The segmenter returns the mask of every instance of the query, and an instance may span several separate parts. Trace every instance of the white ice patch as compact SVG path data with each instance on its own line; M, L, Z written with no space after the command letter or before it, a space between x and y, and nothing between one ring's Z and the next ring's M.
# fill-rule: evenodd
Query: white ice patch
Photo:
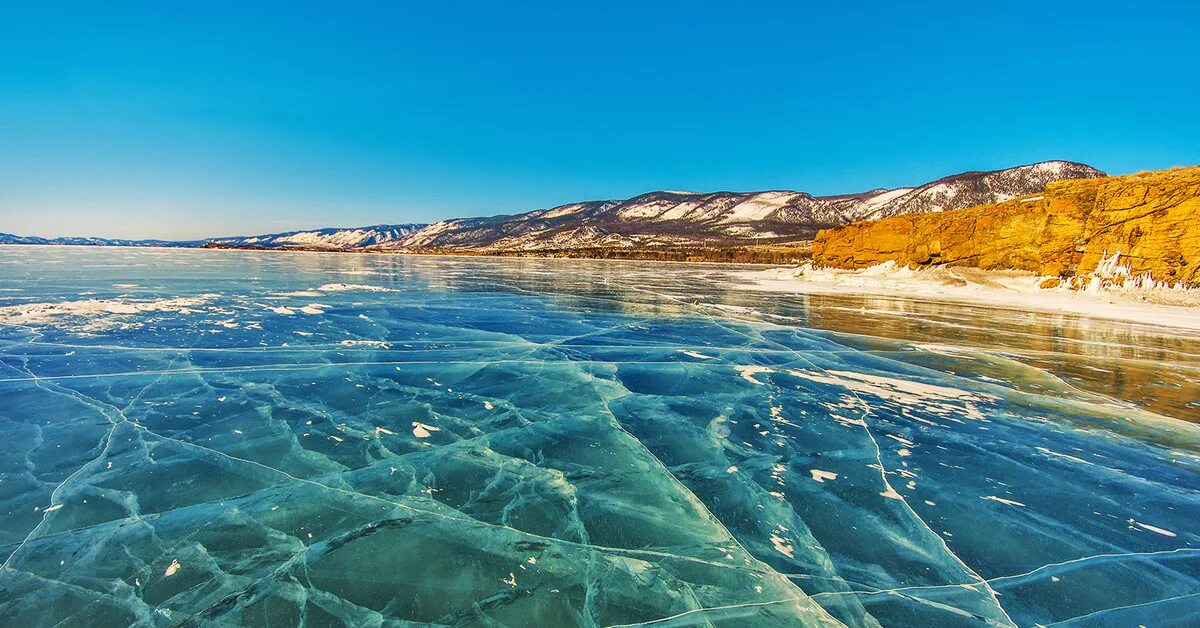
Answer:
M337 283L330 283L321 286L315 289L322 292L338 292L355 291L378 292L395 292L396 290L384 287L371 285L359 284Z
M1163 528L1144 523L1131 519L1130 522L1144 529L1164 536L1173 537L1178 536L1173 532Z
M91 324L101 326L106 320L145 313L163 312L186 313L191 312L193 308L203 305L220 296L216 294L205 294L193 297L181 297L147 300L103 299L91 299L50 303L32 303L0 307L0 324L31 325L52 323L61 318L85 319Z
M1004 498L992 495L987 496L981 498L983 499L993 501L1004 504L1012 506L1021 507L1025 507L1025 504L1017 501Z
M340 344L347 347L364 346L382 348L390 348L390 343L379 340L341 340Z
M824 483L825 480L836 480L838 476L838 473L815 469L809 470L812 476L812 479L819 483Z
M757 385L765 385L764 383L754 378L754 375L762 373L769 373L774 371L771 368L767 367L752 365L745 365L741 366L736 366L735 368L743 379Z
M1062 458L1084 464L1091 465L1094 463L1072 455L1057 452L1041 446L1035 448L1040 452L1050 455Z
M936 354L951 357L967 357L971 356L974 350L966 347L961 347L949 345L926 343L915 344L919 349Z
M428 438L432 432L440 431L440 428L419 422L412 422L413 429L412 431L414 436L418 438Z
M709 356L701 353L689 350L680 350L680 353L694 358L707 360L716 359L712 356Z
M754 307L715 303L701 303L702 306L737 314L757 314L758 312Z
M804 370L788 370L791 375L818 383L841 386L860 394L864 394L887 400L942 416L955 417L960 415L973 419L982 419L983 415L975 404L980 402L997 400L995 396L942 386L863 373L833 370L820 373Z
M785 539L773 533L770 537L771 542L777 552L789 558L794 558L794 548L792 544Z

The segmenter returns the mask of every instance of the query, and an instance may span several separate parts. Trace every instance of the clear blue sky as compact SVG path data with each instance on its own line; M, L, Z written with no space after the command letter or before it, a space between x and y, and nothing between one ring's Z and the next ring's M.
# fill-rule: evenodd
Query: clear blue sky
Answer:
M516 212L575 200L623 197L654 189L790 189L835 193L919 183L950 173L1061 158L1083 161L1113 173L1200 163L1200 10L1194 2L711 3L642 1L585 3L291 2L6 3L0 23L0 231L24 234L183 238Z

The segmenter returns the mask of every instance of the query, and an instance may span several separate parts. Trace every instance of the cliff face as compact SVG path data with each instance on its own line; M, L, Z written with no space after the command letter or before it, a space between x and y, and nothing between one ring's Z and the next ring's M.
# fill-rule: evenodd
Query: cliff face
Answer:
M1043 193L1001 203L939 213L903 215L870 222L856 223L819 231L812 246L815 264L843 268L862 268L891 260L911 266L953 265L995 269L1016 269L1063 277L1085 277L1099 270L1108 275L1148 276L1159 282L1200 285L1200 166L1104 178L1052 182ZM1119 253L1120 268L1114 268L1112 255Z

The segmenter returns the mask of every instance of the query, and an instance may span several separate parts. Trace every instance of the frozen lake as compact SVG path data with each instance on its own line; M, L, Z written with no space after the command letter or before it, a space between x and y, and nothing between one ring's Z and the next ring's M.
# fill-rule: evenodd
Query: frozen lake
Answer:
M726 267L707 265L228 251L0 246L0 625L562 625L751 626L1198 625L1200 616L1200 334L1159 327L884 297L769 294L738 289Z

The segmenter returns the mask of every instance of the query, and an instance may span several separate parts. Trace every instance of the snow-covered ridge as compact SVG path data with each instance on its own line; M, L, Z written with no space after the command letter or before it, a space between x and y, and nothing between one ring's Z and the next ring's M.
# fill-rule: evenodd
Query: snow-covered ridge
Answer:
M622 247L731 241L793 241L811 239L817 230L841 224L901 214L953 210L1040 193L1049 182L1065 179L1101 177L1105 174L1089 166L1068 161L1049 161L1001 170L961 173L918 186L831 196L815 196L802 192L782 190L743 193L737 192L702 193L669 191L650 192L630 199L576 203L515 215L450 220L435 223L377 248L402 249L441 248L480 248L514 250L540 250L597 247Z
M210 239L211 243L229 246L249 246L275 248L282 247L345 249L368 247L398 240L426 226L422 224L399 224L352 228L330 228L311 230L303 230L253 236L245 236Z
M1051 182L1066 179L1097 178L1105 174L1089 166L1072 162L1055 160L1001 170L984 172L970 172L943 178L916 188L863 212L859 219L874 219L903 214L946 211L978 205L999 203L1016 198L1039 193Z

